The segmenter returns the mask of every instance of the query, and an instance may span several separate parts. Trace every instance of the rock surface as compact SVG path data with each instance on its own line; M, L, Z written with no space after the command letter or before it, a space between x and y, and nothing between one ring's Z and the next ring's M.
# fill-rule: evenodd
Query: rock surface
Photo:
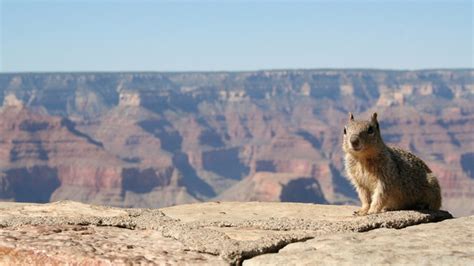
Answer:
M360 264L373 265L474 265L474 215L440 222L433 224L425 224L406 228L402 230L378 229L363 233L351 233L326 235L304 242L287 245L276 254L264 254L243 262L243 265L311 265L319 264L338 265Z
M59 264L67 262L82 264L123 263L221 264L260 263L271 262L264 256L275 256L274 263L279 263L288 248L293 247L291 243L304 241L301 245L316 245L322 239L323 243L348 238L337 245L347 245L348 241L366 237L377 239L378 231L385 238L395 237L403 238L403 231L411 232L413 238L422 238L425 231L420 223L435 222L451 218L450 214L442 211L427 213L412 211L401 211L358 217L351 215L357 207L292 203L234 202L214 202L183 205L161 209L124 209L90 205L68 201L64 201L48 204L32 204L0 203L0 263L37 264ZM465 256L466 261L470 259L473 251L460 246L472 246L473 242L471 230L472 219L452 219L438 224L429 224L445 230L454 226L453 232L462 240L458 244L445 247L439 256L448 256L447 251ZM367 253L375 244L366 246ZM288 256L290 263L296 259ZM467 236L461 233L467 231ZM280 251L276 254L266 254ZM399 257L403 256L401 251Z
M64 263L85 265L110 264L148 264L152 263L169 264L193 264L204 263L216 265L226 264L223 260L215 256L188 250L183 244L170 238L164 237L159 231L149 230L128 230L115 227L106 227L71 225L39 225L37 226L23 226L16 228L5 228L0 230L0 264L6 265L19 264L27 265L52 264L64 264Z

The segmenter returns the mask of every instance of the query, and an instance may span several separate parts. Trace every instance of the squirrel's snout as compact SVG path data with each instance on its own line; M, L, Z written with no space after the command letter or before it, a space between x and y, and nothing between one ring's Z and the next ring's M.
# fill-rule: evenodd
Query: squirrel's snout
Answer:
M359 137L356 135L352 135L350 138L350 142L353 149L356 150L360 150L361 147L361 143Z

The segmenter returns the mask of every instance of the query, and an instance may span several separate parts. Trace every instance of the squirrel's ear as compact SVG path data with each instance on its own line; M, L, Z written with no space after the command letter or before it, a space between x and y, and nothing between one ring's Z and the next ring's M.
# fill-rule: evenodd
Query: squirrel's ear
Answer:
M371 119L373 123L375 123L377 129L379 129L379 124L377 120L377 114L375 111L372 115Z
M349 114L349 121L353 121L354 119L354 117L352 113L350 111Z
M377 114L375 111L372 115L371 119L373 120L371 121L377 121Z

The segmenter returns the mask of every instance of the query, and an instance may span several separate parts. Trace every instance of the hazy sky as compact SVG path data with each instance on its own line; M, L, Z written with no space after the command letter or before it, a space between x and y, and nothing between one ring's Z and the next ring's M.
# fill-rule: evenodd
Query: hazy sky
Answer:
M373 68L396 69L446 68L472 68L474 59L473 52L473 1L317 1L205 1L80 1L68 0L44 1L1 0L0 72L33 71L126 71L249 70L285 68Z

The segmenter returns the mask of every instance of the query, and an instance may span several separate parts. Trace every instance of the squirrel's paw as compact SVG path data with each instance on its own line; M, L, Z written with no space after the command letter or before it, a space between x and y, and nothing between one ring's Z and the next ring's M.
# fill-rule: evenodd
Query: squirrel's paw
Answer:
M361 208L359 209L360 210L354 211L353 215L356 216L362 216L367 215L368 211L368 208Z
M374 210L369 210L367 214L375 214L382 213L387 211L386 209L382 209L378 210L376 209L372 209Z

